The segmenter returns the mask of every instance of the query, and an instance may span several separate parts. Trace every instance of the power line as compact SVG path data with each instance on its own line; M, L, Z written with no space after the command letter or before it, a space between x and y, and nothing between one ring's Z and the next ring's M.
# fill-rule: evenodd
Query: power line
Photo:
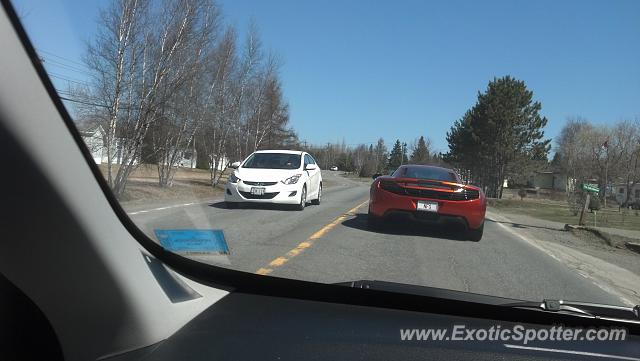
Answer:
M63 57L59 55L40 49L36 49L38 52L46 54L52 57L58 58L58 59L66 61L70 63L75 64L86 69L88 69L85 64L78 62L68 58Z
M78 97L78 96L86 100L98 102L100 102L100 99L93 97L92 97L81 95L78 94L70 91L66 91L58 89L55 90L60 94L71 97Z
M91 84L87 82L75 79L72 79L57 73L52 72L48 72L48 75L52 77L57 79L74 83L81 85L87 86L91 86Z
M81 100L68 98L64 96L58 95L61 100L87 105L94 106L98 107L109 108L108 106L94 103L90 102L82 101Z
M91 101L95 102L100 103L100 99L93 97L83 95L75 93L70 91L66 91L58 89L56 89L57 93L65 96L72 97L76 99L83 99L83 101Z
M96 98L87 97L83 100L75 98L76 94L71 92L58 89L55 90L58 94L59 98L63 100L81 104L88 105L105 108L111 108L111 105L99 104L100 99ZM127 110L132 108L131 104L124 103L120 103L120 110Z
M91 73L85 70L69 65L51 59L43 58L43 63L44 61L45 66L49 64L55 66L68 70L75 71L73 72L84 74L89 76L93 75Z

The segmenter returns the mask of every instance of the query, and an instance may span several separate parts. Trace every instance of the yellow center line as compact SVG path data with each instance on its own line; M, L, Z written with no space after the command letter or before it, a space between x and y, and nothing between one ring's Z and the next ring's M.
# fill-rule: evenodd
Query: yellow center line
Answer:
M260 268L255 272L257 274L266 275L272 272L276 268L286 264L289 260L303 252L306 249L313 245L315 240L319 239L336 226L341 223L349 217L355 215L355 213L359 208L368 203L368 200L356 206L338 217L333 221L314 233L306 240L287 252L284 256L280 256L269 262L268 266Z

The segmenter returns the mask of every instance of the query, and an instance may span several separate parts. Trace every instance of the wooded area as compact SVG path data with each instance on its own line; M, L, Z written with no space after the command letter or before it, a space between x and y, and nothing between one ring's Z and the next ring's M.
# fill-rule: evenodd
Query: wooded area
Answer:
M251 25L241 45L236 28L222 26L220 10L213 0L113 0L99 15L98 36L89 43L84 61L91 74L89 86L78 86L73 89L80 120L101 125L105 131L105 148L107 155L107 181L117 196L122 194L132 170L141 162L157 164L160 186L171 186L179 157L191 148L195 148L207 167L211 169L211 183L218 183L220 164L228 158L241 159L260 147L278 148L298 145L296 135L288 126L288 105L283 97L277 57L264 49L256 25ZM114 171L116 152L120 166Z
M448 152L444 154L433 150L429 138L422 136L409 144L398 139L389 149L382 137L372 144L346 145L345 141L327 144L323 146L302 144L289 124L289 107L284 97L279 72L280 60L262 44L257 26L253 22L241 37L233 26L222 25L220 9L213 0L113 0L100 12L97 37L88 43L84 62L90 76L88 82L72 87L78 121L101 126L104 132L108 182L117 196L121 195L133 170L141 163L157 165L159 186L171 187L176 168L184 154L197 153L197 168L210 169L210 182L215 187L229 160L241 160L257 149L298 149L310 152L324 170L336 165L341 170L368 177L376 173L386 174L407 163L443 165L457 169L465 179L482 187L489 197L501 197L505 180L518 184L526 184L528 175L537 170L554 167L578 183L596 180L602 192L611 181L625 182L630 189L639 181L640 127L637 122L622 121L610 126L597 126L582 118L570 118L556 141L557 149L552 163L547 158L551 150L551 140L545 137L546 118L541 115L542 105L522 81L509 76L494 78L483 92L479 92L476 103L447 132Z

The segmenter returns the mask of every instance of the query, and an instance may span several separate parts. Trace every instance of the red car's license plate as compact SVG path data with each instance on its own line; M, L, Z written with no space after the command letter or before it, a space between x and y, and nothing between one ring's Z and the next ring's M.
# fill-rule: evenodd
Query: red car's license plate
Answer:
M416 208L418 211L437 212L438 210L438 204L437 202L425 201L417 201Z

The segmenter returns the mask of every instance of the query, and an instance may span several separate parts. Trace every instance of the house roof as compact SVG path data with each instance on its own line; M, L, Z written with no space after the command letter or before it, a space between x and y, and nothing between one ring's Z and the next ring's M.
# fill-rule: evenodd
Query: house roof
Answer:
M79 131L82 136L93 136L98 132L100 132L102 134L104 134L104 129L102 128L103 127L99 125L91 128L81 129Z

